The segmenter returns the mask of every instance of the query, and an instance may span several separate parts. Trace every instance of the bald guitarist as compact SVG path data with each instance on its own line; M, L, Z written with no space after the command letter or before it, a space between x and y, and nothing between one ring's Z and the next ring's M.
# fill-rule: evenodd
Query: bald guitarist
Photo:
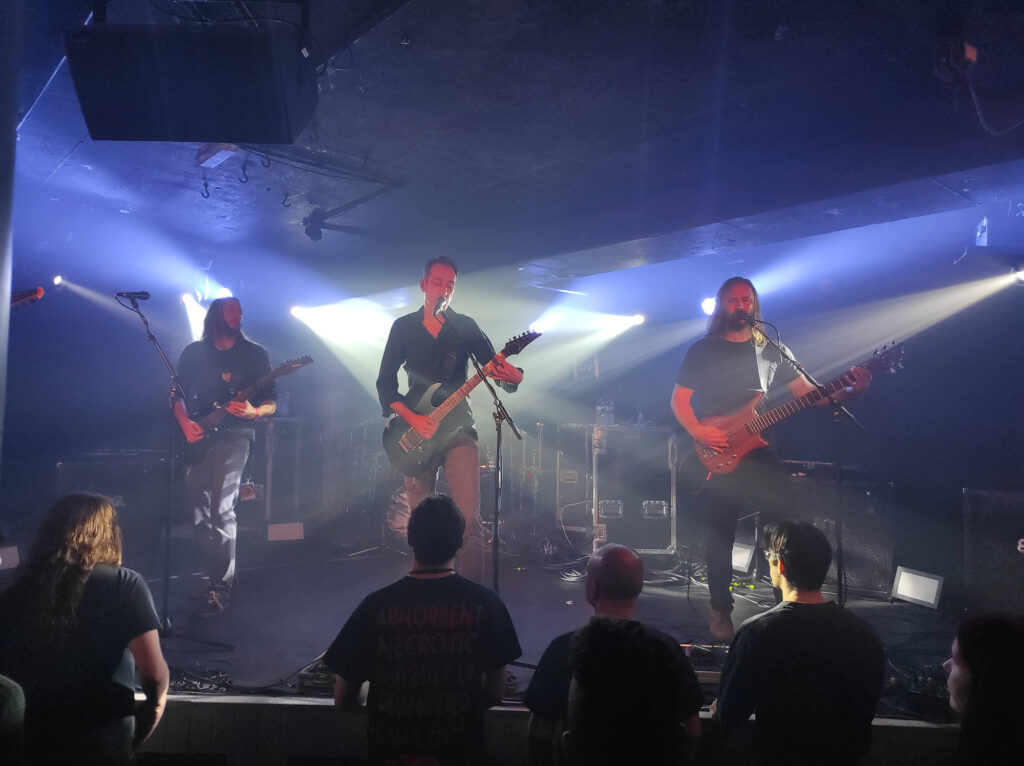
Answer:
M423 295L423 307L398 319L393 323L382 358L376 386L384 417L398 415L421 436L438 443L432 459L419 474L404 477L409 508L415 508L435 488L438 469L442 466L454 500L466 518L465 540L458 563L461 575L480 582L484 575L482 529L480 521L480 478L477 436L468 399L464 399L438 423L429 417L429 408L414 409L414 405L432 384L441 383L434 405L440 404L446 395L467 382L469 360L459 338L484 367L484 372L508 391L515 391L523 376L519 369L495 355L491 343L473 319L449 308L455 290L458 268L451 258L440 256L427 261L419 284ZM404 396L399 391L398 373L403 364L408 378L408 390Z
M727 432L707 421L714 416L725 416L743 409L757 396L765 396L782 384L797 398L816 390L785 361L744 318L744 314L760 321L761 311L756 288L747 278L733 276L720 287L706 336L690 346L678 374L670 402L676 419L708 454L727 453L731 446ZM783 465L767 443L741 456L735 465L722 466L728 472L716 473L713 466L705 486L709 504L705 542L705 554L712 612L710 631L713 639L728 641L732 636L731 555L738 519L759 511L778 518L782 515L788 480ZM871 383L871 372L863 367L853 367L845 377L847 384L832 396L840 403L863 392ZM828 404L827 397L815 403Z

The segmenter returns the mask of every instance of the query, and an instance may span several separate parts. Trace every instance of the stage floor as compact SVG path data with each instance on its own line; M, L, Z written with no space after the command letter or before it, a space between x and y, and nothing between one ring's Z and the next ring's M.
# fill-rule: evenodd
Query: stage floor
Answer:
M409 569L410 558L397 549L379 549L352 555L358 549L324 541L266 542L254 533L239 537L239 584L230 608L218 618L195 616L204 582L198 575L183 573L171 576L166 608L173 630L162 642L177 687L181 692L296 693L299 671L315 664L363 596L401 577ZM885 643L889 660L887 688L878 714L944 720L944 676L939 665L948 655L957 617L906 603L850 598L846 606L873 625ZM591 614L582 582L546 556L528 551L518 553L513 543L501 557L499 591L510 612L523 649L522 664L534 665L552 638L584 624ZM648 556L648 582L638 602L638 618L678 639L683 644L693 644L691 656L695 668L707 679L721 667L727 647L711 645L707 627L710 612L706 587L679 575L663 574L680 563L675 556ZM770 586L763 584L736 587L735 625L773 605ZM521 696L533 672L530 667L512 666ZM149 577L158 611L163 612L163 577ZM714 685L705 687L710 703Z

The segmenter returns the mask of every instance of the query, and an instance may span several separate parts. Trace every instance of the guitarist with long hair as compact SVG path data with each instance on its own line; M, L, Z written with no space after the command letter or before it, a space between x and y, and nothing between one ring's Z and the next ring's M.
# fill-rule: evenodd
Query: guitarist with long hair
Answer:
M422 308L394 320L381 361L376 387L384 416L398 415L421 436L437 443L432 459L418 474L404 476L408 507L415 508L435 487L438 469L442 466L454 500L466 518L465 543L461 549L458 565L462 575L478 582L483 581L484 565L482 530L480 516L480 478L477 436L468 399L464 399L438 423L427 416L446 394L466 383L469 360L463 345L484 365L484 372L508 391L514 391L523 378L522 371L495 354L492 344L474 320L449 308L455 288L458 270L454 260L441 255L426 262L419 285L424 297ZM408 378L408 390L404 396L399 391L398 373L403 364ZM421 398L434 383L441 384L432 402L421 402Z
M185 498L192 515L198 545L209 580L198 616L217 616L227 608L235 585L236 546L237 527L235 511L244 467L255 437L254 419L273 415L276 411L275 390L273 384L253 398L260 404L231 400L237 393L267 374L271 369L267 350L247 338L242 331L242 308L237 298L224 298L212 301L207 311L201 340L187 345L178 362L178 379L188 399L184 401L176 397L173 404L174 415L191 449L192 459L185 472ZM197 420L225 402L228 415L221 421L215 433L206 433Z
M794 397L801 397L816 389L783 358L745 318L762 319L758 294L750 279L734 276L724 282L717 292L715 310L709 320L707 335L690 346L679 371L670 404L677 420L703 449L712 453L727 453L731 445L724 429L708 424L706 419L740 411L757 396L766 396L780 385L786 386ZM781 517L789 485L784 467L771 446L764 446L744 454L736 466L724 473L709 472L705 487L708 508L704 547L712 616L709 627L712 638L725 641L732 638L731 556L738 519L763 510L765 516ZM864 367L853 367L848 374L849 384L832 395L838 403L863 392L871 383L871 372ZM823 397L817 404L828 404L828 399Z

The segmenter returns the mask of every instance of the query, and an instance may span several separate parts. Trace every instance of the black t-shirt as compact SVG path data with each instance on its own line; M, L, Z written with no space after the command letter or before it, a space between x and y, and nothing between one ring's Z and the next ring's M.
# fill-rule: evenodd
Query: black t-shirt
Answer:
M524 705L536 716L551 721L565 720L569 690L572 678L570 659L571 642L576 631L561 635L554 639L544 652L524 696ZM686 656L678 642L663 632L648 627L648 630L671 647L672 656L682 667L683 687L678 690L680 710L684 719L696 714L701 707L702 695L697 678Z
M771 346L757 347L748 341L736 342L705 337L693 343L687 352L676 379L677 385L695 391L690 403L697 418L730 414L749 402L758 393L767 394L773 386L789 383L797 378L798 374L789 363L783 362L777 349ZM760 358L764 373L764 384L758 368Z
M407 406L424 414L428 413L468 379L469 358L459 341L459 337L482 365L490 361L495 353L490 341L472 318L448 309L446 320L436 339L429 333L423 324L423 307L417 311L400 317L392 325L382 358L376 385L383 415L392 415L391 403L402 400ZM459 428L471 428L474 422L468 396L444 420L443 428L446 433ZM441 388L432 398L431 406L417 407L417 403L429 386L441 382ZM398 373L403 364L408 378L408 393L404 396L399 393Z
M832 602L821 604L784 603L744 622L734 639L721 675L716 718L727 733L741 729L753 711L756 715L753 749L761 764L853 764L868 751L872 723L883 682L884 649L876 633L865 621Z
M223 404L231 400L234 395L257 381L271 370L269 355L263 347L244 338L239 338L229 349L218 350L212 341L200 341L190 344L183 350L178 365L178 378L187 397L186 408L193 419L198 419L213 410L215 404ZM227 415L217 428L224 429L245 429L254 433L252 422ZM254 406L275 398L276 394L275 386L272 382L265 390L256 393L249 399Z
M30 630L23 619L24 607L8 591L0 600L0 672L18 682L24 689L27 708L27 726L40 721L60 724L66 728L99 724L131 715L134 709L135 664L127 646L131 640L160 626L148 586L138 573L121 567L97 565L88 576L76 614L76 623L69 635L61 637L41 636Z
M522 654L508 610L494 592L458 575L432 579L407 577L366 597L353 613L328 650L323 660L334 672L352 684L370 681L367 704L369 754L371 763L387 763L408 756L433 756L442 764L481 764L484 751L483 724L486 707L481 680L484 673L501 668Z

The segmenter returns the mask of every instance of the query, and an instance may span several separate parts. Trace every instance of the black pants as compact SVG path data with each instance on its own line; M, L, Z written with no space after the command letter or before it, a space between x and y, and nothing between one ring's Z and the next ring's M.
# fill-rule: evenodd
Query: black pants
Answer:
M762 449L748 454L731 474L713 474L704 487L706 498L706 525L704 547L711 608L731 614L734 599L729 591L732 578L732 553L738 520L758 512L760 525L793 514L789 509L789 480L785 466L770 449Z

